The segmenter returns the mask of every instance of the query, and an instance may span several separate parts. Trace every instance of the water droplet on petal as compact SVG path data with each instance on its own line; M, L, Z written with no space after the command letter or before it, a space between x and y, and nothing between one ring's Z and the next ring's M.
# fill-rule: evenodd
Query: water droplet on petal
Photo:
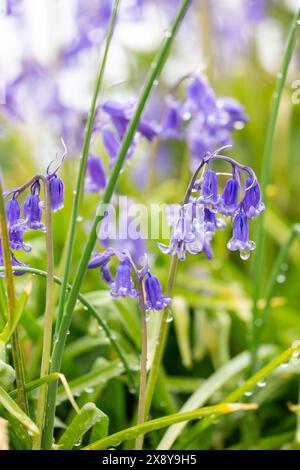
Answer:
M249 251L241 250L240 253L240 258L243 260L248 260L250 256L250 252Z

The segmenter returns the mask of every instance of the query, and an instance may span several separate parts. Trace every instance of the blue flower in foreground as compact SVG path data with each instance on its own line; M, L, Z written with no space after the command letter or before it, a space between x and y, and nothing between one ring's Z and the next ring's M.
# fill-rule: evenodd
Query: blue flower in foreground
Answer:
M215 172L211 170L208 170L204 175L202 184L201 191L200 201L207 204L207 203L216 204L218 203L218 183L217 176Z
M32 186L31 194L26 197L24 203L23 207L25 220L27 227L37 231L39 229L44 230L43 222L41 222L42 216L42 204L40 200L39 193L39 185L36 184ZM38 194L35 194L35 189L38 188Z
M219 201L218 209L220 213L227 216L233 214L236 210L238 206L238 202L239 186L238 181L234 178L230 178L226 183L222 194Z
M50 195L51 210L55 211L59 210L64 207L64 186L63 182L60 178L55 175L50 179L49 183Z
M12 261L12 266L14 267L16 267L27 266L23 263L18 261L16 258L13 253L11 253ZM0 266L4 266L3 251L1 238L0 240ZM23 275L24 273L25 272L21 272L13 271L13 274L18 275ZM5 273L3 271L1 274L0 272L0 277L4 277L5 275Z
M240 212L236 216L233 223L233 236L228 243L227 246L229 250L234 251L239 250L243 259L247 259L249 256L249 251L255 250L255 244L253 241L249 241L249 229L248 218L244 213Z
M131 275L131 266L128 260L124 259L126 260L120 261L119 265L117 269L115 281L112 285L111 294L114 297L126 297L124 296L137 297L137 290L133 289L134 285Z
M17 199L14 196L7 202L6 207L6 215L7 219L8 227L14 227L15 225L20 223L21 215L21 210L20 205Z
M259 186L257 182L253 183L252 178L247 178L246 183L245 194L242 203L243 209L248 218L252 218L256 216L265 211L265 206L261 199L261 195Z
M162 295L162 287L157 277L153 276L149 273L145 281L145 287L146 297L145 310L160 310L171 304L171 299Z

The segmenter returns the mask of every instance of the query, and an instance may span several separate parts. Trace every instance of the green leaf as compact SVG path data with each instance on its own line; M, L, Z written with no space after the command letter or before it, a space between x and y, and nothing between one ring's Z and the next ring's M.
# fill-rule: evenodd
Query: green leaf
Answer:
M181 408L180 412L190 411L203 405L216 391L220 389L231 379L236 376L248 367L250 363L250 355L248 352L244 352L237 356L220 368L206 380L200 386L189 398ZM185 427L187 423L182 422L168 429L158 445L158 449L168 450ZM270 347L265 347L260 349L260 357L263 358L270 356L274 352L274 348Z
M108 427L108 417L99 409L98 409L94 403L88 403L83 406L79 412L72 421L63 434L58 442L58 450L68 450L73 448L82 438L87 431L93 426L97 423L103 427L104 429Z
M14 382L15 378L15 372L13 368L8 364L7 365L4 361L0 360L0 386L6 389Z
M69 386L72 392L76 396L88 389L93 389L96 385L104 384L112 378L120 376L124 371L123 365L120 361L113 362L109 362L105 360L99 360L97 365L91 372L69 382ZM60 387L57 396L57 404L59 404L68 398L64 389Z
M4 389L0 386L0 402L3 407L15 418L26 428L31 435L38 435L39 431L36 425L22 410L17 404Z
M83 450L98 450L105 449L112 446L117 446L124 441L134 439L141 435L166 427L172 424L190 420L198 419L204 416L211 415L220 415L242 410L252 410L257 408L257 406L253 404L232 403L222 404L214 405L183 413L177 413L143 423L126 429L111 435L85 447Z

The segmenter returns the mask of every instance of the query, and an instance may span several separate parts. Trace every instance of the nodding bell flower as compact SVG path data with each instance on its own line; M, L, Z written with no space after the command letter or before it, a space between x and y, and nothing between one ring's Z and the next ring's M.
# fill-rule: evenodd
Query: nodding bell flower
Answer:
M134 284L132 280L131 273L131 266L129 261L127 259L121 260L117 269L115 281L116 282L112 283L111 294L114 297L124 297L128 296L131 297L135 297L138 295L136 289L134 289Z
M42 221L41 223L42 215L42 205L39 194L40 192L40 185L38 181L32 185L31 189L31 193L25 199L23 208L25 220L27 227L36 230L45 230Z
M226 183L219 201L218 208L219 212L224 215L228 216L233 214L236 210L238 206L238 202L239 186L238 181L234 178L230 178Z
M64 186L63 182L60 178L55 175L50 178L49 184L51 209L54 211L57 211L64 207Z
M27 266L23 263L19 262L16 258L13 253L11 253L12 261L12 267L14 267ZM1 238L0 240L0 266L4 266L3 251ZM13 274L16 275L21 275L26 274L23 272L13 271ZM6 273L2 272L0 273L0 277L4 277Z
M242 203L243 209L248 218L252 218L256 216L265 211L265 204L261 201L261 197L260 188L258 182L253 183L253 178L247 178L245 192L244 197Z
M20 205L18 201L14 195L7 203L6 206L6 214L8 227L11 228L20 223L21 215L21 210Z
M218 185L217 176L215 172L211 170L209 170L204 173L203 180L201 190L200 202L205 203L217 204L219 199L218 192Z
M149 273L148 272L148 276L145 281L145 289L146 295L145 310L160 310L171 304L171 298L163 296L162 291L162 287L157 277L154 276Z
M255 244L253 241L249 241L249 229L248 218L243 212L239 212L236 216L233 223L233 236L228 243L227 246L229 250L234 251L239 250L241 255L241 259L249 259L249 252L255 249Z

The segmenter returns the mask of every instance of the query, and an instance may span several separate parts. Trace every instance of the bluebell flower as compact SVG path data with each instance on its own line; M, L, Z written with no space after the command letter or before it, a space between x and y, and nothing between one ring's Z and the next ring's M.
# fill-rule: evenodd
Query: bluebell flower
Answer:
M221 214L228 216L233 214L237 210L238 204L239 186L238 181L234 178L230 178L226 183L221 196L219 200L218 209Z
M106 176L104 168L102 162L98 157L93 155L89 155L87 162L86 178L85 183L85 190L91 193L98 192L106 186Z
M12 267L15 267L26 266L25 264L17 260L13 253L11 253L12 261ZM3 251L1 238L0 240L0 266L4 266ZM25 274L25 272L21 272L13 271L13 274L16 275L21 275ZM1 274L0 272L0 277L4 277L5 275L5 273L3 271Z
M195 235L192 229L192 221L190 213L190 210L183 206L181 210L178 218L171 222L172 228L170 244L166 245L162 243L158 243L158 246L162 252L171 256L176 254L180 260L184 260L186 255L186 251L188 251L188 246L195 241Z
M26 252L30 252L32 248L31 247L30 245L25 243L23 239L24 233L25 232L27 228L25 224L21 225L16 225L11 228L9 228L9 238L11 249L16 250L22 250Z
M51 177L49 182L50 198L51 210L55 211L59 210L64 207L64 186L63 182L60 178L55 175Z
M103 142L104 146L113 162L115 161L120 149L120 143L117 138L115 134L110 130L109 129L105 129L102 134Z
M221 218L217 217L216 213L208 208L204 208L204 213L205 231L214 234L215 230L221 230L225 229L226 225L226 222Z
M45 230L42 221L41 223L42 215L42 205L40 199L39 194L34 194L34 188L32 191L25 199L23 208L25 220L27 227L36 230L40 229Z
M91 260L88 265L88 269L93 269L107 265L108 263L115 254L114 250L109 248L107 250L94 256Z
M163 296L162 291L162 287L157 277L154 276L149 273L148 272L148 276L145 281L145 289L146 295L145 310L160 310L166 307L171 304L171 298Z
M260 188L258 182L253 183L252 178L247 178L246 183L245 193L242 202L242 206L244 211L248 218L252 218L256 216L265 211L265 206L261 199Z
M215 172L211 170L209 170L204 173L202 185L201 187L201 191L200 202L207 204L207 203L216 204L217 204L219 199L218 192L218 183L217 176Z
M112 283L111 288L111 295L114 297L126 297L128 296L133 297L137 297L138 293L136 289L134 289L134 284L132 280L131 273L131 266L129 261L126 259L120 261L119 265L116 272L115 282Z
M247 259L249 256L249 252L255 249L255 244L253 241L249 241L249 229L248 218L243 212L239 212L236 216L233 223L233 237L229 241L227 246L229 250L234 251L239 250L243 259Z
M6 214L8 227L10 228L20 223L21 217L21 210L20 205L17 199L14 196L7 202L6 207Z

